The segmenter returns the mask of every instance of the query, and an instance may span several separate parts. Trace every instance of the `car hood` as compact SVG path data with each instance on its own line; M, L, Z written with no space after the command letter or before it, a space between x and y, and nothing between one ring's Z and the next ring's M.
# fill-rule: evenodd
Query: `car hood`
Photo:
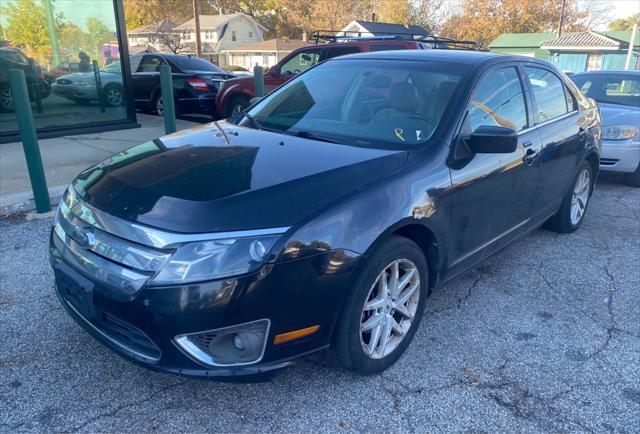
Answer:
M77 72L79 73L74 73L60 76L55 79L57 80L64 79L69 81L74 82L81 80L94 79L95 77L93 72ZM121 74L101 71L99 72L101 79L111 79L115 78L115 79L119 78L121 82Z
M600 110L602 115L603 122L603 126L624 125L638 125L640 122L640 107L603 103L599 103Z
M110 214L132 221L171 231L187 233L210 232L291 226L341 198L383 177L391 175L400 169L406 160L406 151L375 149L335 144L236 126L226 122L217 122L154 140L121 152L80 174L73 184L75 191L89 204Z

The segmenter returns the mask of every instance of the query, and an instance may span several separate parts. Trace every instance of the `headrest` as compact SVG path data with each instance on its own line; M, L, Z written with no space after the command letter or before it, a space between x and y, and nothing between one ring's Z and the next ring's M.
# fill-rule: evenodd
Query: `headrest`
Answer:
M411 112L415 112L418 110L419 102L419 97L416 89L413 84L406 82L400 82L393 85L390 90L390 104L392 108L400 111Z
M370 88L379 88L377 89L383 88L385 89L391 87L391 79L389 76L379 75L371 75L366 77L365 81L365 85Z

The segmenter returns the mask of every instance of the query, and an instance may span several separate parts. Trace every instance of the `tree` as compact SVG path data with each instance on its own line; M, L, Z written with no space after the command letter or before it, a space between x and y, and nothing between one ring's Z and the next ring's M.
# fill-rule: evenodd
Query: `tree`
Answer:
M194 44L185 41L180 32L172 30L173 26L172 22L168 20L165 20L158 23L155 27L155 29L149 38L149 43L156 44L163 46L174 54L187 53L192 53L195 49Z
M608 29L612 31L631 31L634 24L640 25L640 12L630 16L626 18L622 18L611 21L609 25L608 24Z
M0 8L0 15L6 18L6 25L4 29L7 40L14 46L20 47L28 57L32 57L41 64L49 63L51 56L51 43L48 30L44 6L34 0L17 0L16 2L8 3Z
M168 19L180 24L193 18L193 5L191 0L124 0L124 6L125 20L126 28L130 30L138 27L142 25L153 24ZM198 5L200 14L211 14L216 13L210 1L201 0Z
M550 32L557 30L561 7L561 2L546 0L463 0L459 11L451 16L445 23L443 29L443 36L479 42L486 46L501 33L517 33ZM587 29L584 20L589 17L587 13L578 9L576 0L566 0L565 17L563 31L583 31Z

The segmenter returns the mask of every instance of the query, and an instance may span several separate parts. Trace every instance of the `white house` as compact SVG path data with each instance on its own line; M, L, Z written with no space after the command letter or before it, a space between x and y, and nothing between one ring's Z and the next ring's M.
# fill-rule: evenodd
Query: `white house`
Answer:
M429 36L429 33L425 29L420 26L414 25L407 25L359 20L354 20L340 31L344 32L344 36L355 36L362 37L383 36L393 34L409 34L425 36Z
M291 40L272 39L265 41L243 45L221 51L227 56L219 59L226 65L233 65L240 66L248 70L252 70L253 66L258 65L268 68L274 65L288 54L297 49L311 44L302 40Z
M159 22L140 26L140 27L127 31L127 36L130 53L135 53L148 48L152 48L158 51L166 51L166 47L162 46L153 36L159 32L163 32L167 33L172 32L177 25L169 19Z
M219 63L219 54L224 50L247 44L265 41L263 35L267 29L247 14L241 13L224 15L199 15L200 24L202 55L215 63ZM195 43L195 20L192 19L184 23L175 27L174 31L181 32L184 40Z

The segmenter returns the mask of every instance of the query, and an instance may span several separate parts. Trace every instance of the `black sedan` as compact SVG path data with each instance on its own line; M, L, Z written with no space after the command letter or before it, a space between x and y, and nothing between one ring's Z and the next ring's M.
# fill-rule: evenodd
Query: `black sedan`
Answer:
M60 204L51 237L50 258L55 274L55 290L68 313L97 339L117 352L147 366L187 375L222 376L259 373L284 367L300 356L330 347L344 367L362 374L379 373L400 358L416 333L428 295L522 236L544 225L557 232L573 232L582 224L598 170L601 135L599 111L556 67L539 60L477 52L423 50L364 54L336 58L309 69L231 121L218 122L144 143L121 153L80 174L67 191Z
M175 105L177 114L196 113L215 116L215 99L220 85L224 80L235 77L230 73L219 68L211 63L196 57L155 53L145 53L131 56L131 67L135 101L136 107L152 111L158 114L162 114L164 105L160 88L159 66L167 63L172 69Z

